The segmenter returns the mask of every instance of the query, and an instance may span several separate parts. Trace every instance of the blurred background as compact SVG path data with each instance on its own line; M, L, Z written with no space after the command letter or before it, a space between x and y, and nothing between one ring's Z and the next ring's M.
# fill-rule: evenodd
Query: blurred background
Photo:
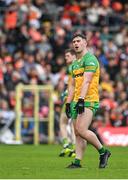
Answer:
M17 84L32 85L52 85L54 90L52 93L52 98L54 105L53 109L50 109L48 100L50 96L50 92L41 90L39 93L39 143L48 143L48 123L49 113L54 109L53 126L54 143L60 143L60 136L59 121L62 104L60 96L64 89L65 80L67 77L66 65L64 57L64 50L72 47L71 40L72 35L76 32L81 32L87 35L89 51L95 54L99 60L101 67L100 88L99 86L100 96L100 108L97 113L92 124L91 129L96 132L103 143L109 145L115 145L128 146L128 2L124 0L42 0L0 0L0 143L15 143L15 123L17 119L16 106L17 106L16 91ZM22 143L33 144L34 128L34 96L32 91L22 92L21 105L21 127Z

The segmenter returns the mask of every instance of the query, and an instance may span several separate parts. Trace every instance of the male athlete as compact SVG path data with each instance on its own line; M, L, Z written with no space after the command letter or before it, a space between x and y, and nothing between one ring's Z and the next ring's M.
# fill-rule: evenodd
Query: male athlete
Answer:
M74 50L76 53L77 57L76 61L73 62L72 67L72 81L70 84L68 95L66 103L66 112L67 116L72 118L73 120L74 118L74 126L76 138L76 157L74 161L67 167L70 168L80 168L81 166L81 162L87 141L91 144L96 148L99 153L100 157L99 168L105 168L107 164L109 158L111 154L107 149L105 149L98 139L94 132L90 131L89 127L92 121L93 116L98 108L99 106L99 100L98 87L99 83L100 69L99 64L97 58L88 51L87 46L87 42L86 37L82 34L77 34L73 36L72 42Z
M74 50L70 49L66 49L68 50L65 50L65 57L66 63L68 67L67 70L68 78L68 82L66 83L64 92L62 94L63 103L64 103L63 105L61 114L60 119L60 131L63 145L63 149L61 151L59 155L61 157L65 157L63 156L68 155L70 157L75 157L75 152L74 147L75 141L75 137L73 124L70 118L67 117L65 111L65 105L66 99L68 92L67 88L70 83L72 78L71 73L71 64L76 58L76 56ZM69 126L69 130L68 128Z

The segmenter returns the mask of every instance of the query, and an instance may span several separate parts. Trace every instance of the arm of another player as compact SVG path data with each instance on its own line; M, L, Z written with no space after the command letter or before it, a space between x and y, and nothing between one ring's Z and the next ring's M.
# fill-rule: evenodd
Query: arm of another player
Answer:
M67 103L71 103L72 99L73 101L75 87L75 81L73 77L71 75L70 77L70 82L68 84L68 90Z
M67 99L66 103L67 101L66 106L66 114L68 118L71 118L71 109L70 104L72 101L74 96L74 92L75 86L74 87L75 82L74 84L74 80L72 77L71 80L69 84L68 85L68 94Z

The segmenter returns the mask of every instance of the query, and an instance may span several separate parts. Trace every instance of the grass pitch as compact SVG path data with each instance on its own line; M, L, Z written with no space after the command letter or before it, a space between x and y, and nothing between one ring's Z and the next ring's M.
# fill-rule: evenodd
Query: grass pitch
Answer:
M99 157L97 152L92 146L88 146L85 154L84 159L82 162L83 168L79 169L67 169L66 166L74 159L67 157L57 157L61 150L61 146L57 145L42 145L38 146L28 145L0 145L0 178L3 179L9 178L7 179L128 179L128 147L113 147L109 148L112 153L112 155L109 160L109 166L105 169L98 169Z

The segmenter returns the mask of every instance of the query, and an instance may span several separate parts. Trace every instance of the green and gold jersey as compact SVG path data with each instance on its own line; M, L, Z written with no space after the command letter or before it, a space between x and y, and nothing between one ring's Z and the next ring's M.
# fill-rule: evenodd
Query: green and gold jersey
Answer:
M67 88L71 82L72 76L72 64L70 64L67 68L67 72L68 78L66 84L65 82L65 87L63 93L62 91L61 98L62 102L65 102L68 95L68 89Z
M67 69L68 81L67 85L68 84L69 85L71 81L72 77L72 64L70 64Z
M90 53L88 52L80 59L73 62L72 67L72 77L75 78L75 89L74 100L72 101L78 101L78 99L80 96L81 87L83 82L83 78L84 72L94 72L93 78L89 87L88 92L85 98L85 101L94 102L99 102L99 92L98 94L99 78L100 74L99 63L96 57Z

